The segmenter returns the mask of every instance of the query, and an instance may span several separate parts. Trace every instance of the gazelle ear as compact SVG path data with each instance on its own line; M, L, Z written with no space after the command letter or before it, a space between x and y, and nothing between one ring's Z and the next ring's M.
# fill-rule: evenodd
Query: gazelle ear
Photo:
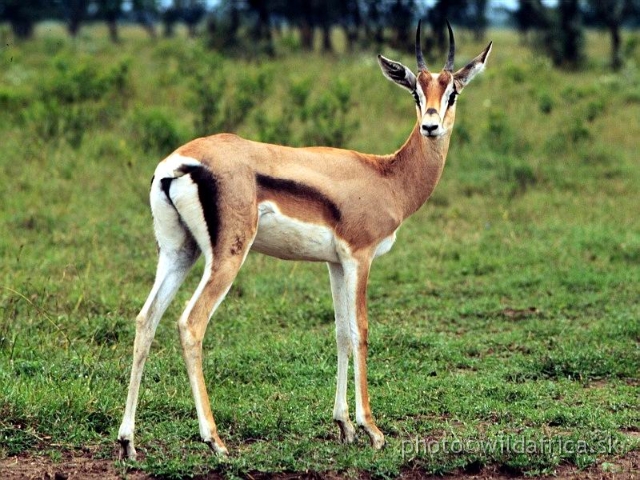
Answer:
M416 89L416 77L410 69L398 62L388 59L381 55L378 55L378 62L381 68L383 75L388 79L412 92Z
M480 72L484 69L488 57L492 48L492 42L490 42L488 46L476 57L464 67L457 71L454 75L454 80L458 93Z

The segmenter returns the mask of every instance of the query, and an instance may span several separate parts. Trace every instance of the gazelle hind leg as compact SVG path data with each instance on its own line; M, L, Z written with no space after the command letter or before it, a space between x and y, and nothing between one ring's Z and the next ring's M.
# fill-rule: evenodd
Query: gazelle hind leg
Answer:
M196 240L205 258L205 265L202 278L178 323L183 354L196 408L201 438L217 453L226 455L227 449L219 436L211 409L202 369L202 344L209 320L228 292L254 240L257 227L257 209L254 201L236 205L225 204L224 212L218 201L218 196L225 188L205 166L190 166L182 170L185 175L175 180L176 188L171 190L171 196L183 220ZM255 198L255 191L250 191L240 198Z
M333 412L333 417L340 430L340 442L345 443L352 443L355 439L355 429L349 418L347 395L348 367L351 350L351 343L346 291L344 281L344 272L341 265L329 263L330 281L335 313L337 353L337 383L335 400Z
M210 446L216 453L227 454L227 449L219 436L211 409L202 368L202 346L205 333L209 320L228 292L242 264L242 259L229 259L220 261L216 259L212 262L207 261L202 279L194 295L179 321L179 329L184 358L197 412L200 433L202 440Z
M134 443L135 416L144 365L159 322L199 254L199 249L188 231L180 224L177 213L170 205L160 205L156 211L156 235L159 247L159 255L155 281L150 293L142 309L136 319L136 331L132 367L124 416L118 434L118 440L121 446L120 457L135 460L136 454Z

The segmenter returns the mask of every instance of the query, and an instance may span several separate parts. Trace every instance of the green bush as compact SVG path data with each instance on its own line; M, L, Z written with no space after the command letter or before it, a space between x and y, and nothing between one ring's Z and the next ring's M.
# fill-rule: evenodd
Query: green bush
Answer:
M113 66L104 68L97 61L75 60L71 57L61 56L54 63L55 67L52 74L42 78L36 88L36 93L30 101L21 101L19 96L4 96L5 103L16 105L25 104L20 113L20 120L28 129L32 129L39 138L45 141L64 140L74 148L79 148L87 132L98 126L103 128L112 124L122 116L128 98L132 93L130 82L129 64L127 60L123 60ZM0 93L0 103L4 99Z
M538 106L541 113L547 114L551 113L555 105L553 98L548 92L542 92L538 98Z
M351 84L344 79L339 78L332 82L328 90L324 91L317 99L308 105L308 119L304 135L305 143L338 147L344 146L351 137L359 125L359 121L350 119L348 115L353 105L351 88Z
M503 110L492 109L489 114L486 129L486 138L491 149L496 152L503 153L509 152L513 147L515 139L515 134L507 116Z
M153 108L140 109L135 112L133 119L133 131L136 137L136 141L145 152L149 151L154 153L163 154L167 154L176 149L183 142L183 138L175 121L170 114L160 107L151 107Z
M79 62L74 59L62 57L55 62L56 69L54 74L50 79L45 80L43 96L47 98L54 98L63 104L68 104L101 100L109 95L112 100L126 96L129 85L129 64L126 60L106 69L96 62Z
M202 136L222 132L235 132L251 115L252 110L266 99L271 91L273 83L273 70L268 67L260 67L251 69L249 74L244 71L239 71L239 78L234 78L231 72L224 67L224 63L220 62L214 69L204 69L196 73L193 83L192 95L188 103L197 112L194 118L194 126L196 135Z
M81 144L87 129L93 125L95 116L95 110L83 105L64 105L52 98L33 103L27 108L22 111L21 118L22 122L34 130L38 138L44 141L57 141L66 140L73 148L78 148Z

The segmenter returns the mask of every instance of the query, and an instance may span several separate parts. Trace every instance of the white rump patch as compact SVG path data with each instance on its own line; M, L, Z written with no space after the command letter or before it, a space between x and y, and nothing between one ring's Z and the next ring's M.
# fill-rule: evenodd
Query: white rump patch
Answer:
M164 178L178 178L184 174L176 171L182 166L196 166L203 165L199 161L192 157L187 157L177 153L173 153L160 162L157 167L154 174L157 180Z

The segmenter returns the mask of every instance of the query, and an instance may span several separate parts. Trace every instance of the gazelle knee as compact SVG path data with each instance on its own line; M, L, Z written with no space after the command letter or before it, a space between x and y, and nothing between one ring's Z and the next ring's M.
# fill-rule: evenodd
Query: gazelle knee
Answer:
M178 328L181 342L184 347L192 347L201 344L201 338L199 338L194 329L188 318L184 319L181 318L178 323Z

